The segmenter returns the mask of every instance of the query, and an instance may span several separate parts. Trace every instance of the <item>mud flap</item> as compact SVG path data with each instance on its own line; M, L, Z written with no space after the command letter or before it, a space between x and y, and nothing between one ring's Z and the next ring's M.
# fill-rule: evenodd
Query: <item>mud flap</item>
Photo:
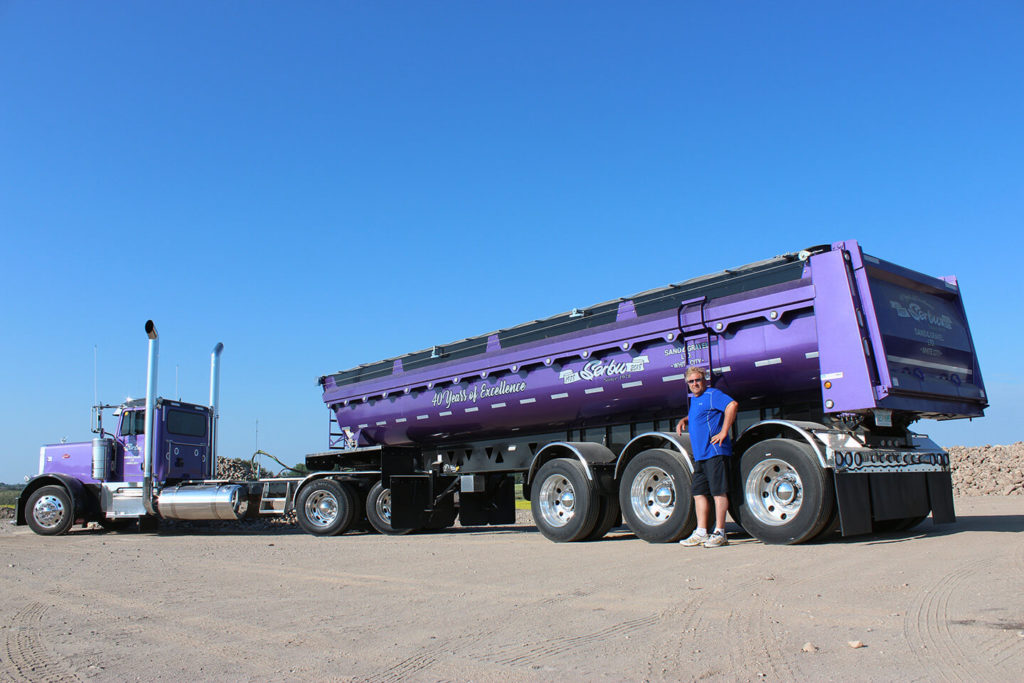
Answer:
M871 502L872 518L877 521L893 520L927 516L929 512L929 499L928 488L924 473L893 473L891 474L870 474Z
M467 526L515 524L515 495L514 476L503 475L489 475L484 492L476 493L460 493L459 519L462 525Z
M396 529L418 529L427 525L431 517L432 489L430 474L406 475L391 474L390 479L391 507L391 526Z
M956 521L953 499L952 478L949 472L927 473L927 486L932 515L933 523L942 524L952 523Z
M871 498L868 474L835 473L835 489L839 511L841 532L844 537L854 535L870 533L872 529L871 508Z

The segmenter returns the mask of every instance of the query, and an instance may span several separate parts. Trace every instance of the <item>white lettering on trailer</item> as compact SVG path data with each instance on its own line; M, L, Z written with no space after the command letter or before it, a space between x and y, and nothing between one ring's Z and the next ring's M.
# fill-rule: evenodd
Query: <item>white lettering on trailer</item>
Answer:
M476 412L480 409L477 407L470 407L465 409L465 412L468 413Z
M813 352L809 352L805 353L805 358L809 359L818 358L819 356L819 352L815 351Z
M755 367L760 367L783 363L782 362L782 359L778 357L775 358L765 359L759 361L755 361Z
M679 381L685 379L685 374L677 374L673 375L669 375L662 378L662 381L665 382Z
M604 391L604 387L595 387L591 388L585 389L585 394L589 394L600 393Z
M972 374L972 370L965 367L955 366L902 357L890 355L886 355L887 360L901 363L909 365L915 365L932 369L943 370L950 372L961 373L967 375Z
M522 399L520 400L520 404L528 404L535 403L537 399L533 398L525 398L527 399Z
M450 411L444 411L439 413L439 416L448 416L452 415L452 412Z
M635 381L622 384L622 388L629 388L638 387L643 385L643 381Z
M505 408L507 404L504 402L500 402L492 405L491 407L495 409L500 408Z
M418 420L425 420L429 418L429 415L419 415L415 418Z
M566 398L570 395L567 393L559 393L557 394L553 394L552 393L551 398L555 400L565 398Z

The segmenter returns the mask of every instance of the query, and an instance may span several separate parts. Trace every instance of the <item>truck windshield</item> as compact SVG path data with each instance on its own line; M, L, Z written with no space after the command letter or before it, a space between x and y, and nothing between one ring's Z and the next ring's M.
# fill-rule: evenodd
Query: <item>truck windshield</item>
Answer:
M206 414L195 412L187 412L179 410L169 410L167 414L166 425L167 431L172 434L196 437L202 437L206 435L207 425L208 419Z
M974 370L974 352L967 326L956 292L929 288L880 270L870 269L870 288L884 347L884 354L895 388L932 394L976 398L981 396Z

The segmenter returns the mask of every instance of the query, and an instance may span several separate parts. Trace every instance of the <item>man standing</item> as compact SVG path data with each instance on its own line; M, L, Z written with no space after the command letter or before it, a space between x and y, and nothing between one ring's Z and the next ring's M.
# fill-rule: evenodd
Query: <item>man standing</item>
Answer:
M685 546L721 547L728 544L724 527L727 512L732 450L730 431L738 412L738 403L722 391L708 387L703 369L691 366L686 373L686 381L691 394L688 415L680 420L675 430L678 435L689 428L694 464L692 488L698 525L693 535L679 542ZM709 534L713 505L715 526L713 533Z

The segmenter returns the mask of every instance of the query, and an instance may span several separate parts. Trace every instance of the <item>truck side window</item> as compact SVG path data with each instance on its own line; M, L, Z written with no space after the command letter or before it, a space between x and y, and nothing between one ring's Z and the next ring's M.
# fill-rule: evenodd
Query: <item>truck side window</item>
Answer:
M120 435L125 436L140 435L145 433L145 410L140 411L128 411L123 414L121 425Z

